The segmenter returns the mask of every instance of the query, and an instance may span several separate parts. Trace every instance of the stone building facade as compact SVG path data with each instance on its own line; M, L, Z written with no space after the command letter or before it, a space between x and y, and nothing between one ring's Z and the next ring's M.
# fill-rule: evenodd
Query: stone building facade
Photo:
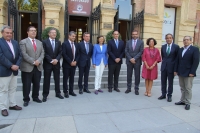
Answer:
M194 37L194 44L200 45L200 35L199 31L200 27L200 0L130 0L130 5L132 5L133 12L133 16L138 12L144 10L143 36L144 41L150 37L154 37L158 43L157 47L161 48L162 42L162 32L164 8L166 7L172 7L176 8L175 27L175 42L181 46L182 42L183 36L188 35ZM52 26L59 29L61 36L60 40L63 41L64 39L64 24L65 4L65 0L42 0L42 28ZM100 34L105 36L106 34L114 28L113 21L114 23L114 17L116 13L115 2L116 0L92 0L92 10L101 2L101 16L100 29ZM7 11L8 4L7 0L0 0L0 27L8 22ZM108 23L112 24L112 27L108 28L103 27L104 23ZM53 24L49 23L51 19L55 20Z

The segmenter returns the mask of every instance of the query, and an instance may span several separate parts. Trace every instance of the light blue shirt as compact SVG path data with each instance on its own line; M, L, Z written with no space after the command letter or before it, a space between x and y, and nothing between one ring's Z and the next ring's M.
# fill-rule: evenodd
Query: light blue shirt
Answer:
M191 45L191 43L189 46L185 47L183 47L184 49L182 52L182 57L183 57L185 53Z

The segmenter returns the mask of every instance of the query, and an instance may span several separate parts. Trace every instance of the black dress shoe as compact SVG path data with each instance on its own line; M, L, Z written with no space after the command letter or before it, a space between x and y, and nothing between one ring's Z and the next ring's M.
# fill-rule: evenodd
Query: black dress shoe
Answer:
M83 94L83 91L81 90L79 90L79 94Z
M127 93L131 92L131 89L128 89L124 92Z
M119 92L121 91L117 88L115 88L113 89L117 92Z
M47 97L43 97L42 101L45 102L47 101Z
M172 98L170 97L168 97L167 100L168 102L172 102Z
M69 94L68 93L64 93L64 97L67 98L69 98Z
M108 93L109 91L111 94L112 90L113 89L108 89Z
M60 94L56 94L56 97L60 99L64 99L64 97L59 93Z
M139 95L139 91L137 90L135 90L135 95Z
M161 95L158 99L160 99L158 100L166 99L166 96Z
M84 92L89 93L91 93L88 89L84 89Z
M190 105L188 104L186 104L185 108L186 110L190 110Z
M75 96L77 95L73 92L69 92L69 95L74 96Z
M178 102L176 102L175 105L185 105L185 103L180 101Z
M5 109L1 111L2 116L8 116L8 112L7 109Z
M33 101L38 103L42 103L42 102L39 98L35 98L34 100L33 98Z
M23 106L26 107L28 106L29 102L24 102Z

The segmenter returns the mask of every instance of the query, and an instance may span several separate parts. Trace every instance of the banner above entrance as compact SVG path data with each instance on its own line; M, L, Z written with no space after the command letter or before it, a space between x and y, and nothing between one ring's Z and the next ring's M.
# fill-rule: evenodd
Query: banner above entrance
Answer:
M90 16L91 12L91 5L92 1L91 3L92 0L68 0L68 6L69 4L68 9L69 16L70 15L77 15L86 16Z

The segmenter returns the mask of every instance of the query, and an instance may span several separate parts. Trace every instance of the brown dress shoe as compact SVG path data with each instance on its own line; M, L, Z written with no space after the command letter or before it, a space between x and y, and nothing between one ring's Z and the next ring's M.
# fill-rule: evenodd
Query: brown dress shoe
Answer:
M12 107L9 107L10 110L22 110L22 107L20 107L16 105Z
M8 112L7 109L3 109L5 110L2 110L1 114L2 112L2 116L8 116Z

